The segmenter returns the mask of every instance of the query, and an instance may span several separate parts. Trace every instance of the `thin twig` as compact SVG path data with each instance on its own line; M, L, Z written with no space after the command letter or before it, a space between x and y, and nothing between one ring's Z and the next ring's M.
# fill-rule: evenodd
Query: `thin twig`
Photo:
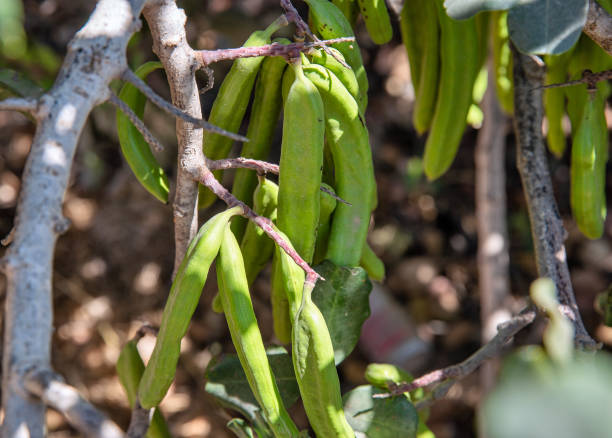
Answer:
M592 89L596 88L597 83L606 80L612 79L612 70L607 70L595 73L587 69L583 71L582 78L562 83L551 84L534 87L538 89L559 88L572 86L582 84L587 84L587 89Z
M9 111L22 111L30 114L35 116L38 104L38 99L30 98L8 98L4 100L0 101L0 111L4 110Z
M149 130L143 122L132 110L128 105L111 91L109 101L112 104L123 112L130 121L138 130L142 135L146 142L155 150L159 152L163 151L164 147L161 144Z
M589 0L589 8L586 22L582 31L607 52L609 56L612 56L612 16L601 6L595 0Z
M493 338L465 360L457 364L430 372L408 383L404 383L397 385L391 385L389 393L373 395L376 398L384 398L394 396L420 388L441 383L449 379L456 381L461 379L470 374L486 361L500 354L504 347L519 331L528 325L535 319L536 313L535 309L531 308L526 308L523 312L498 326L498 333ZM437 393L436 397L440 399L445 393L443 394ZM444 389L448 390L453 385L449 385Z
M281 56L288 59L297 58L301 52L305 52L317 47L325 47L331 44L354 41L355 37L343 37L327 40L318 40L314 42L297 42L289 44L281 44L277 42L261 46L244 47L213 50L200 50L195 52L201 65L206 66L216 62L227 60L233 60L241 58L257 57L262 56Z
M209 188L217 197L225 202L229 207L240 206L243 210L243 216L252 221L257 225L281 248L306 272L306 283L314 285L318 279L324 279L315 271L301 257L281 236L276 230L271 220L267 218L257 215L250 207L235 197L224 187L218 182L211 171L206 166L201 166L194 177L202 184Z
M100 438L124 438L124 433L120 428L80 395L76 389L65 383L61 377L50 369L43 368L34 370L25 375L24 386L31 394L41 399L45 404L62 413L69 423L87 437Z
M556 203L542 136L543 107L541 86L545 75L545 65L532 57L522 54L512 45L514 68L514 101L515 111L514 124L517 143L517 165L521 178L528 209L534 246L534 250L539 277L550 277L555 284L564 313L574 325L576 346L581 349L595 349L598 345L590 336L583 325L572 287L564 244L566 233Z
M239 158L228 159L212 160L206 159L206 163L209 170L214 171L241 168L251 169L263 174L269 173L275 175L279 175L279 166L275 164L259 160L243 157L237 157ZM352 204L338 196L336 193L321 185L320 190L326 193L338 201L350 206Z
M180 109L168 102L156 93L142 80L133 72L129 69L126 69L122 75L122 79L130 83L140 90L145 96L161 109L198 127L202 128L207 131L222 135L237 141L244 142L250 141L246 137L230 132L211 124L203 119L194 118Z
M264 173L279 174L279 166L276 164L244 157L238 157L238 158L214 160L205 159L207 166L211 171L231 169L242 168L255 170L260 173Z

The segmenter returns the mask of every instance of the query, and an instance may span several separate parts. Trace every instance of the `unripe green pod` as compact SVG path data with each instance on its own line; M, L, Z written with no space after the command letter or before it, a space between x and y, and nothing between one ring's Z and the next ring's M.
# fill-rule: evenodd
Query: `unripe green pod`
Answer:
M320 192L321 200L321 204L315 252L315 255L313 260L313 264L318 264L323 261L324 258L327 251L327 244L329 237L331 226L331 216L337 205L337 200L328 193L322 191ZM323 183L322 186L333 193L336 193L331 186Z
M366 28L370 37L375 44L381 45L390 41L392 37L393 31L391 24L389 15L386 4L384 0L358 0L359 7L366 26Z
M257 80L248 129L246 136L250 141L244 144L240 156L260 160L264 160L268 157L273 138L277 125L282 103L281 89L279 85L281 82L283 73L287 65L286 59L280 57L267 57L263 62ZM256 173L251 169L236 169L232 190L232 194L238 199L252 206L252 198L257 182ZM231 227L237 239L241 241L247 222L247 218L235 218L232 222ZM280 38L273 41L282 44L290 44L289 39Z
M605 191L605 169L607 160L608 134L604 111L605 104L599 93L595 91L588 99L582 114L582 120L579 125L578 130L574 132L572 143L571 170L571 188L570 197L572 212L578 226L584 235L591 239L599 238L603 234L604 222L606 214Z
M440 57L439 48L440 32L436 7L434 1L427 1L417 4L406 2L401 12L400 21L400 26L403 43L408 55L412 81L415 95L415 103L413 111L413 124L418 133L422 134L429 129L434 113L436 99L438 91L438 82L440 66Z
M354 37L354 33L352 29L351 25L341 11L332 3L326 0L304 0L309 6L311 15L316 32L325 39L330 39L342 37ZM354 71L359 85L360 97L357 101L359 106L360 111L363 115L367 106L367 93L369 85L360 50L356 41L333 44L332 46L340 51L348 64Z
M117 109L116 121L118 135L122 153L139 182L152 194L163 203L168 203L169 185L168 178L152 153L148 144L138 130L123 112ZM125 102L141 120L144 113L146 98L133 84L125 84L119 94L119 98ZM158 62L149 62L140 66L134 73L143 80L151 72L163 66Z
M385 268L384 263L380 259L374 252L367 242L366 242L363 249L360 261L360 266L364 268L368 274L371 279L378 281L383 281L385 277Z
M229 72L222 83L217 96L212 107L208 122L216 126L231 132L237 132L241 125L247 107L257 74L264 59L263 57L241 58L235 60ZM213 160L226 158L230 152L233 140L218 133L204 133L203 150L206 157ZM266 45L270 43L272 34L285 24L287 20L277 20L264 30L254 32L246 41L243 46L245 47ZM205 208L209 206L215 201L216 197L211 191L200 184L198 208ZM221 180L222 170L213 172L217 180Z
M145 368L144 364L137 349L137 340L130 340L123 348L120 353L116 366L117 374L121 384L125 389L130 407L133 407L136 401L138 390L138 386ZM151 422L146 434L146 438L167 438L171 437L165 421L160 411L156 408L151 419Z
M331 339L323 316L311 298L312 286L304 285L301 305L296 316L292 334L292 354L294 369L304 407L310 423L317 436L323 438L332 437L353 438L355 434L347 422L344 414L339 381L334 361L334 353Z
M309 263L312 259L314 251L320 204L319 192L321 183L321 170L323 158L324 135L325 129L323 104L317 88L304 76L301 66L291 65L295 75L295 79L288 91L284 103L283 133L280 162L278 204L277 222L278 228L286 234L302 258Z
M334 74L320 65L313 64L304 67L304 73L316 86L321 94L325 108L325 118L327 139L334 160L336 192L339 197L351 204L339 203L334 211L326 258L338 265L354 267L358 265L367 233L372 208L374 204L376 189L368 132L359 115L359 110L356 103L350 94Z
M438 8L438 12L441 29L441 59L440 82L436 107L429 135L426 142L423 162L425 173L430 180L436 179L444 173L450 166L455 157L466 126L466 117L472 102L472 95L473 85L480 67L480 58L477 26L473 17L469 19L460 21L451 19L446 13L442 4L442 0L435 0Z
M332 0L332 2L343 14L352 27L354 27L356 23L359 12L359 7L356 0Z
M513 114L514 108L513 63L509 40L509 34L507 24L507 11L492 11L490 23L491 27L493 66L495 76L496 92L500 106L507 114Z
M308 55L309 60L313 63L321 65L333 72L351 94L356 101L359 99L359 86L354 71L345 67L336 59L322 49L317 49L310 52ZM344 61L344 55L336 49L330 47L329 50L333 51L338 58Z
M266 353L253 308L249 292L243 260L238 242L228 226L225 230L217 262L217 273L220 295L232 339L250 387L262 410L263 415L270 427L275 437L284 437L291 438L299 435L299 431L291 419L285 408L279 393Z
M268 261L271 259L274 249L274 243L265 233L262 229L250 220L240 246L244 258L247 281L250 286ZM274 222L277 216L278 193L279 189L277 185L264 177L260 177L258 186L256 188L253 196L254 210L258 215L268 218Z
M138 393L140 402L143 407L148 409L158 405L165 395L174 378L180 351L180 343L188 328L189 323L197 305L208 274L209 269L219 250L226 225L232 216L243 213L241 207L233 207L209 219L200 229L190 244L175 277L163 314L161 324L153 352L145 370L140 384Z

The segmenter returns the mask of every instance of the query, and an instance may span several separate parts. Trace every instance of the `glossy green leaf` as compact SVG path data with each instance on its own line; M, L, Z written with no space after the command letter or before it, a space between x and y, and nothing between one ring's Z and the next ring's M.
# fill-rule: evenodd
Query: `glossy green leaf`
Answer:
M467 19L481 11L500 10L507 10L519 4L529 2L529 0L445 0L444 5L447 13L451 18L458 19Z
M158 199L164 203L168 203L169 187L168 178L151 151L148 144L140 133L123 112L117 109L117 129L122 153L136 177L143 186L147 190ZM146 98L136 87L128 83L123 86L119 96L134 112L141 120L144 113ZM161 67L161 62L148 62L139 67L135 73L143 80L149 73Z
M342 362L352 351L355 347L361 334L361 327L370 314L369 297L372 285L365 270L359 267L351 268L337 266L330 261L326 260L314 268L326 281L318 281L312 293L312 299L323 315L329 331L334 349L336 366Z
M343 396L345 416L350 425L355 431L357 437L378 438L411 438L416 437L419 420L416 410L410 401L404 396L388 398L373 398L373 394L385 393L386 391L367 385L358 387Z
M577 42L585 23L588 10L588 0L533 0L517 6L509 10L508 17L508 26L511 40L521 52L532 54L560 54L570 49Z
M205 390L224 406L242 413L252 424L257 424L260 408L249 386L248 382L237 355L227 355L220 361L207 368ZM284 406L289 407L295 403L299 397L299 390L295 376L291 357L283 347L275 347L267 350L268 360L272 369Z

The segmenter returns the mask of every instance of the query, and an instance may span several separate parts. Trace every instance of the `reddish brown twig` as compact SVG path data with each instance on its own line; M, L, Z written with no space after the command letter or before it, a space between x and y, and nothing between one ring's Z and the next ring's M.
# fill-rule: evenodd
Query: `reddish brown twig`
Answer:
M195 178L202 184L209 188L217 197L225 202L229 207L240 206L244 212L243 216L252 221L257 225L281 248L306 272L306 283L314 285L318 279L325 280L318 273L311 268L307 262L303 260L299 254L284 240L276 230L272 222L267 218L258 215L247 205L235 197L222 185L215 178L211 170L204 166L201 166Z
M354 37L343 37L329 40L319 40L312 42L297 42L289 44L272 43L267 45L259 46L212 50L203 50L195 51L195 54L201 66L206 66L219 61L243 58L265 56L281 56L287 59L298 58L301 52L306 52L311 49L317 47L325 47L331 44L354 41Z
M607 70L595 73L587 69L582 72L582 78L562 83L550 84L534 88L536 89L559 88L572 86L582 84L586 84L588 89L595 89L598 82L606 80L612 79L612 70Z
M410 382L392 386L389 393L374 395L377 398L384 398L394 396L420 388L442 383L450 379L454 381L459 380L470 374L478 368L483 362L500 354L504 346L522 329L531 323L534 319L536 315L535 309L531 308L527 308L520 314L514 317L510 320L499 325L497 335L479 349L469 357L463 361L457 364L430 372ZM435 396L441 398L452 385L444 385L445 390L443 394L436 393Z

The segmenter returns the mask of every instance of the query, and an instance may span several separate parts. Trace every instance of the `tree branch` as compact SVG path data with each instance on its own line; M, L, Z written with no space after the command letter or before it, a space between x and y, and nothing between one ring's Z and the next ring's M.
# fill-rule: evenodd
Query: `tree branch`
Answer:
M70 424L85 436L96 438L124 438L125 436L121 429L81 396L76 389L66 384L61 377L49 369L42 368L29 372L25 377L24 386L31 394L39 398L47 405L62 413Z
M493 338L465 360L457 364L430 372L410 382L391 386L389 393L373 395L376 398L385 398L398 395L415 390L415 389L443 383L444 391L434 391L436 399L444 396L452 384L447 384L446 380L456 381L461 379L472 373L484 362L500 354L505 345L522 329L528 325L535 319L536 311L532 308L526 308L522 313L501 324L497 328L498 332Z
M195 52L197 56L201 66L206 66L219 61L243 58L265 56L281 56L287 59L297 58L302 53L317 47L325 47L329 45L337 43L354 41L355 37L342 37L340 38L325 40L319 40L312 42L299 42L288 44L272 43L267 45L214 50L201 50Z
M4 110L7 111L11 110L14 111L22 111L30 114L36 117L36 113L38 104L38 99L28 98L7 98L7 99L0 101L0 111Z
M161 61L166 72L173 102L176 107L180 108L179 113L189 115L189 121L182 117L177 119L176 128L178 143L178 157L176 191L173 203L173 211L175 231L175 256L173 278L181 263L190 242L197 232L198 218L197 206L198 186L188 171L196 160L197 165L201 164L203 137L201 125L192 124L192 120L202 118L200 100L195 75L197 61L193 51L187 42L185 31L186 18L183 10L178 8L173 0L161 0L148 5L143 12L150 28L153 39L153 49Z
M79 135L92 108L108 99L108 86L113 79L118 78L127 67L125 53L130 36L140 28L139 15L145 0L100 0L85 26L78 32L69 44L68 51L53 88L39 99L37 113L39 120L22 179L22 186L16 215L14 240L4 259L4 266L7 279L7 291L4 326L2 400L4 414L3 437L27 436L31 438L42 438L45 434L45 405L40 401L28 396L28 392L23 386L25 373L36 367L50 368L50 346L53 318L51 281L54 248L58 234L67 228L67 222L62 213L62 204Z
M294 260L296 264L302 268L306 274L306 284L314 286L317 280L323 278L315 271L301 257L281 236L277 231L272 222L267 218L258 215L247 205L233 196L229 191L218 182L211 171L206 166L202 166L194 170L193 176L202 184L209 188L214 194L226 203L229 207L240 206L243 210L243 216L257 224L268 236Z
M237 141L248 142L248 138L235 133L233 133L211 124L200 117L194 117L180 108L168 102L156 93L141 79L133 72L129 69L126 69L121 78L130 83L140 90L148 99L164 111L176 117L184 120L207 131L227 137ZM192 62L191 67L194 67L193 60L194 52L189 48L191 52L190 57ZM192 72L193 75L193 70L189 70Z
M145 409L137 402L132 411L130 422L127 433L127 438L141 438L145 436L150 426L151 420L154 410L155 409Z
M146 142L156 151L163 151L163 146L148 129L141 119L136 115L128 105L111 91L109 100L112 105L121 110L142 135Z
M601 6L594 0L589 0L589 8L586 23L582 31L606 51L612 57L612 16Z
M521 54L513 46L514 76L515 93L514 98L515 112L514 125L517 142L517 165L522 181L530 219L538 276L551 278L555 284L563 312L573 323L575 331L575 342L578 348L585 349L596 348L597 344L588 334L583 324L575 298L568 269L564 244L566 234L555 200L542 135L542 120L543 116L542 91L539 87L543 84L545 73L544 64L536 58Z
M241 168L251 169L256 171L259 173L264 173L279 174L279 165L249 158L241 157L232 159L207 160L207 166L211 171Z
M478 267L482 330L482 342L486 343L495 335L497 325L511 316L505 306L509 291L509 265L506 200L506 180L505 169L506 133L508 125L508 119L497 102L495 88L495 75L493 69L493 62L490 57L488 68L488 85L482 102L484 117L483 125L478 133L475 155L476 173L475 189L476 193L476 207L478 242ZM495 363L489 362L481 369L481 379L485 390L493 385Z

